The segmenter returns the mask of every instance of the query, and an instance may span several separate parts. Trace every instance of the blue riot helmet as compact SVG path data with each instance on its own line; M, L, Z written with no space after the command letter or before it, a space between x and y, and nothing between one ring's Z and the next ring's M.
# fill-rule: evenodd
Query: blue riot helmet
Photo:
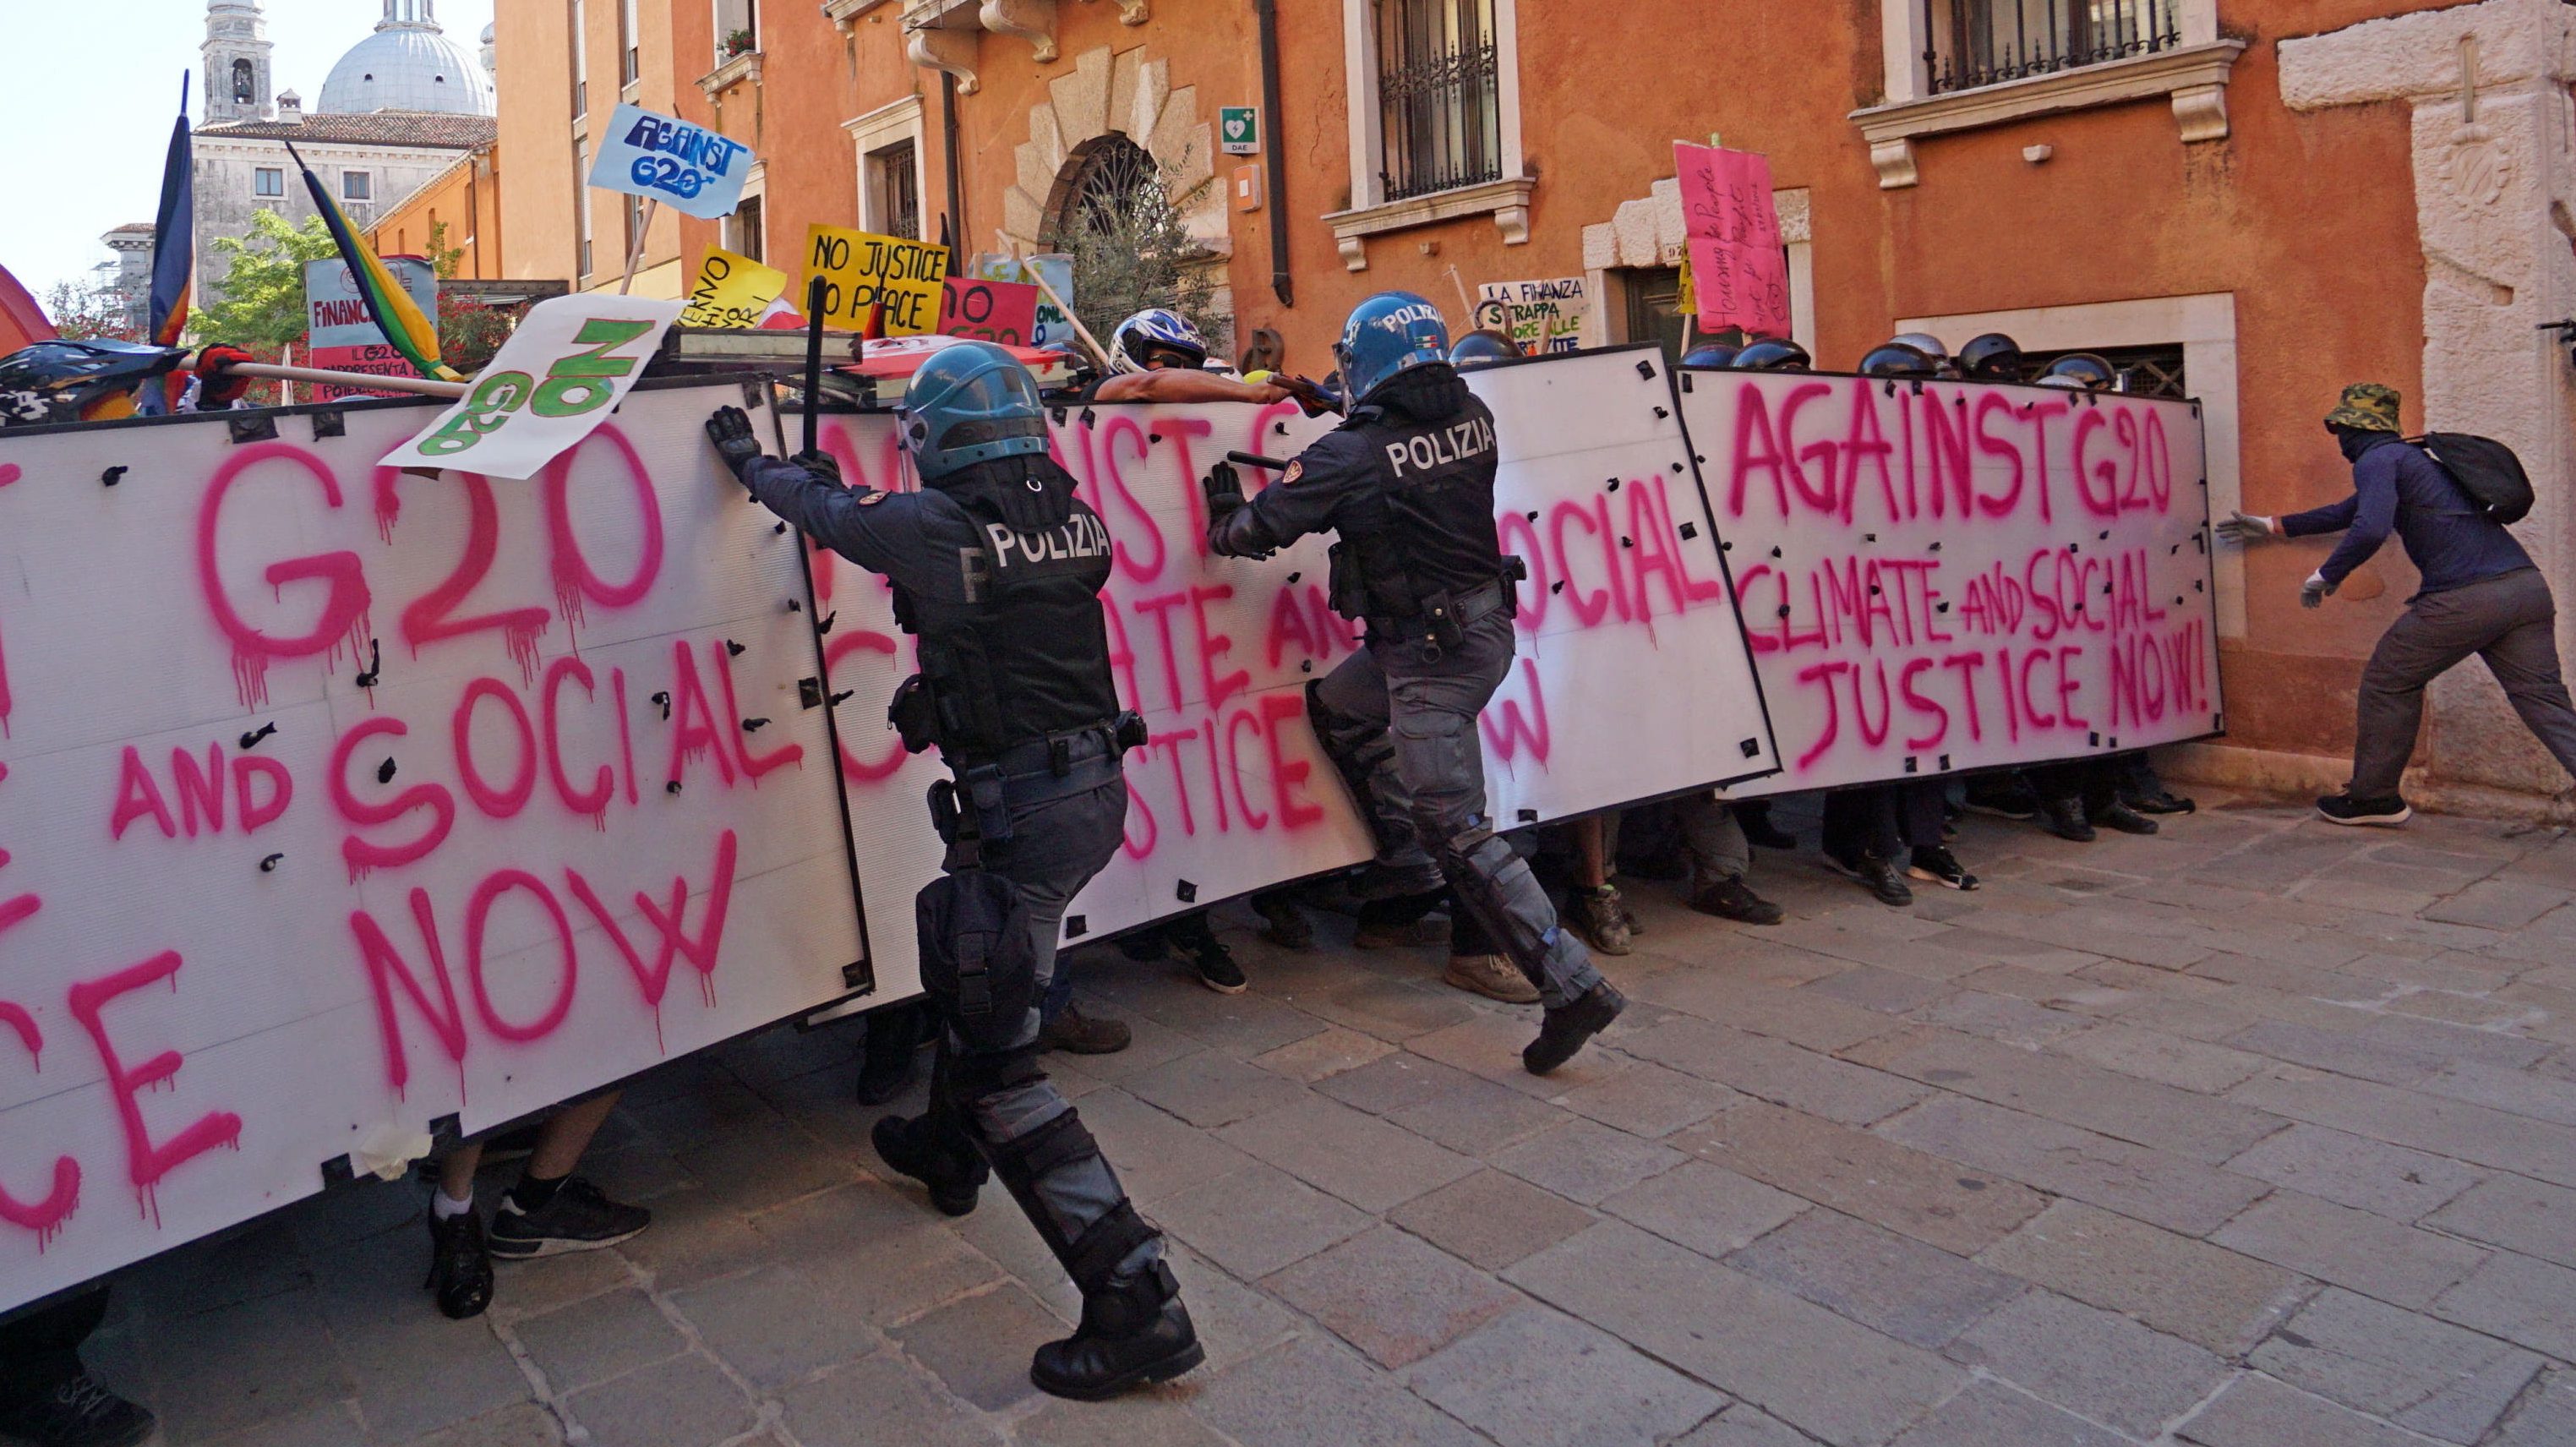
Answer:
M1478 329L1461 336L1450 350L1449 359L1454 367L1462 371L1503 361L1518 359L1526 355L1513 340L1501 332L1490 329Z
M1693 348L1682 357L1681 365L1686 368L1716 369L1730 367L1741 349L1731 344L1707 341Z
M1930 379L1940 376L1940 363L1917 346L1900 340L1892 340L1868 352L1858 365L1857 371L1864 376L1898 379Z
M1438 307L1417 294L1390 290L1367 299L1352 312L1334 352L1347 382L1347 395L1356 403L1364 403L1377 389L1404 372L1422 366L1447 363L1450 343L1446 324Z
M973 464L1009 456L1044 455L1049 444L1038 387L1028 370L1005 349L986 341L961 341L935 351L912 376L902 404L902 439L924 484L933 484Z
M1741 370L1806 372L1811 369L1812 360L1805 348L1791 340L1763 337L1750 340L1732 359L1730 367Z
M1188 319L1167 308L1147 308L1130 316L1114 331L1108 358L1113 373L1140 374L1162 366L1193 370L1203 368L1211 351L1203 334Z

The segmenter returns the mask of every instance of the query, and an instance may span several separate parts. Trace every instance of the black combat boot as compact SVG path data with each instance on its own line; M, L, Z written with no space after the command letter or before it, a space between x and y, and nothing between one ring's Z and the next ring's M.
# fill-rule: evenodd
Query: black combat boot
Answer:
M1081 1401L1099 1401L1135 1388L1176 1378L1203 1363L1205 1355L1168 1264L1159 1260L1131 1276L1112 1278L1098 1289L1086 1291L1080 1324L1072 1337L1042 1345L1035 1353L1030 1374L1033 1384L1051 1395Z
M941 1143L929 1113L909 1119L890 1115L880 1119L872 1129L871 1141L879 1157L894 1170L925 1185L934 1206L945 1215L959 1218L974 1211L980 1189L990 1174L985 1159L968 1142Z
M1606 979L1567 1005L1546 1009L1539 1036L1523 1050L1524 1068L1533 1075L1547 1075L1571 1059L1585 1042L1615 1020L1628 1002Z

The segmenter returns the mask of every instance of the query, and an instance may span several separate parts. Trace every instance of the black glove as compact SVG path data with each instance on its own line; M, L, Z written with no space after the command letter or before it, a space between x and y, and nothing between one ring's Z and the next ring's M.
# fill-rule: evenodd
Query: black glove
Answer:
M1248 504L1238 474L1230 463L1220 461L1201 481L1206 499L1211 530L1220 525L1234 512Z
M846 486L836 458L821 449L798 451L789 458L791 464L834 486Z
M705 424L707 433L720 456L738 479L746 480L743 473L751 462L765 455L746 413L740 408L726 406L716 410Z

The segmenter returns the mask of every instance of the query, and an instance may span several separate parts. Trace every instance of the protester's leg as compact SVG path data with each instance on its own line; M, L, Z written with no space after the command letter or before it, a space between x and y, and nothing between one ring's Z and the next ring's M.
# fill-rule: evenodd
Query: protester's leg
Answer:
M572 1174L593 1137L615 1108L619 1092L609 1091L567 1105L546 1121L520 1178L498 1202L489 1235L493 1255L510 1258L525 1258L604 1248L631 1238L651 1224L648 1210L614 1201L594 1185Z
M1440 888L1444 880L1429 843L1416 837L1412 796L1396 757L1396 746L1390 730L1389 685L1374 647L1364 646L1307 689L1308 713L1324 752L1341 775L1376 842L1376 859L1361 877L1360 892L1369 897L1417 896Z
M1900 830L1908 846L1905 858L1907 877L1962 890L1978 889L1980 881L1960 864L1944 839L1947 817L1947 785L1940 779L1919 779L1895 786Z
M1912 891L1900 876L1907 856L1899 820L1897 787L1890 785L1868 785L1828 793L1824 807L1824 850L1828 863L1855 880L1881 902L1894 908L1912 904Z
M1744 801L1731 806L1731 810L1738 818L1748 841L1757 846L1779 850L1795 850L1799 845L1795 834L1774 824L1771 818L1773 799L1763 798Z
M859 1105L874 1106L889 1102L910 1086L916 1071L919 1048L926 1038L923 1008L918 1001L878 1008L862 1016L864 1054L855 1094Z
M2085 818L2092 823L2139 836L2159 833L2159 825L2128 805L2122 797L2123 771L2116 756L2098 756L2075 764Z
M2511 624L2505 633L2481 651L2481 655L2526 726L2571 775L2576 775L2576 711L2563 678L2555 639L2553 599L2540 572L2533 570L2508 576L2514 585L2507 599Z
M460 1320L478 1315L488 1307L495 1283L487 1235L473 1200L473 1183L485 1151L480 1139L460 1145L438 1158L428 1220L432 1261L424 1287L433 1292L438 1309L446 1316Z
M2378 642L2362 674L2357 696L2355 759L2348 795L2357 800L2383 800L2399 796L2403 771L2415 745L2421 722L2423 690L2433 679L2490 642L2502 631L2471 599L2460 597L2472 588L2421 597L2394 621Z
M1675 817L1683 851L1689 862L1691 908L1700 912L1752 924L1777 924L1786 916L1779 906L1756 895L1745 881L1751 862L1750 842L1729 804L1704 791L1675 801Z
M1566 827L1576 851L1575 887L1571 894L1568 920L1594 950L1613 956L1630 953L1632 929L1611 879L1611 860L1615 857L1610 824L1615 815L1596 814L1574 820Z
M2090 842L2097 836L2084 806L2088 777L2085 761L2076 761L2034 766L2022 772L2035 793L2035 811L2044 827L2051 833L2074 842Z
M151 1412L116 1395L88 1374L78 1350L104 1317L109 1288L96 1285L0 1325L0 1439L40 1447L134 1447L151 1436L156 1424Z

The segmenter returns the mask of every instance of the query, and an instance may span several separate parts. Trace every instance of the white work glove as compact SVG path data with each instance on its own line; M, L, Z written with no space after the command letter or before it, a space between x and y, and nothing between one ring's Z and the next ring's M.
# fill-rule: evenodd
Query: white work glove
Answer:
M2300 598L2302 608L2313 609L2319 607L2325 597L2336 591L2336 585L2327 581L2321 571L2312 573L2302 584Z
M2277 518L2240 511L2234 511L2230 517L2217 523L2214 530L2220 539L2234 543L2245 544L2271 540L2283 536Z

